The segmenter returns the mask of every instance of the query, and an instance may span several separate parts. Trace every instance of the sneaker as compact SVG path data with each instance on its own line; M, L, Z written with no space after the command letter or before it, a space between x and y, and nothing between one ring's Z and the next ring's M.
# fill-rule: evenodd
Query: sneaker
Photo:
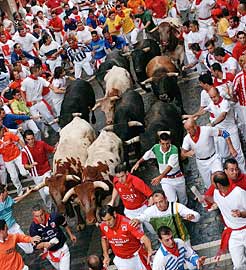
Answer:
M48 130L45 130L44 133L44 138L49 138L49 135Z

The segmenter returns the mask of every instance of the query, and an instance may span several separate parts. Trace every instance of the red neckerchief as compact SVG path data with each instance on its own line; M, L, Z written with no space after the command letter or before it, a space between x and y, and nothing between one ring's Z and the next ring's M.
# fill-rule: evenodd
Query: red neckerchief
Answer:
M19 55L23 55L23 53L21 49L15 49L16 54Z
M195 54L196 59L199 59L202 53L202 50L201 50Z
M28 62L24 63L21 64L24 66L29 67L30 66Z
M240 174L237 179L238 180L233 181L235 180L229 179L229 181L233 184L234 184L239 187L245 190L246 190L246 178L244 174L240 173Z
M35 77L32 73L30 76L29 74L29 78L34 79L32 80L37 80L39 78Z
M110 44L114 43L113 42L113 39L111 35L108 39L107 39Z
M118 16L122 18L126 17L125 16L125 14L122 10L120 13L117 13Z
M72 48L72 49L76 50L74 49L78 49L78 44L77 43L73 45Z
M194 136L191 136L191 138L196 144L198 140L199 140L200 134L200 126L197 126L196 132Z
M219 192L221 196L225 197L231 193L234 189L236 186L235 184L230 184L232 185L229 185L228 191L225 193L223 194L220 190Z
M197 5L201 5L199 4L203 1L201 0L196 0L195 4Z
M41 225L46 225L48 220L50 216L50 214L49 213L45 213L45 220L44 224ZM33 218L33 222L36 224L40 224L36 218Z
M220 107L220 103L223 101L223 97L220 96L218 102L214 102L214 105L218 105L216 106Z
M168 247L163 244L163 245L168 252L177 257L179 257L180 253L179 255L178 245L175 243L173 248Z
M228 54L227 54L224 56L223 63L225 63L231 56Z

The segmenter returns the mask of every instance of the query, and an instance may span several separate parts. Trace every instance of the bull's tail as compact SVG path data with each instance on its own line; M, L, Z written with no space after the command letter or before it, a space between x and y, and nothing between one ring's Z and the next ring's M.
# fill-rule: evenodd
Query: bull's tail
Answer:
M92 112L91 119L91 123L94 124L96 123L96 119L95 115L94 110L90 111Z

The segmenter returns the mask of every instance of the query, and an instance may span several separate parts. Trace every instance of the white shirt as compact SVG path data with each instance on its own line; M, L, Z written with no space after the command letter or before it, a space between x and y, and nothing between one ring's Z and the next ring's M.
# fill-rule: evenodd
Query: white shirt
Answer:
M151 218L159 218L172 215L171 203L169 201L169 204L167 210L163 211L160 211L155 204L151 206L146 208L143 212L143 213L136 217L135 218L139 220L141 223L145 222L149 222ZM174 214L178 214L176 213L178 212L180 216L184 218L188 215L194 215L194 219L190 221L194 222L198 222L200 218L200 214L197 212L191 209L180 203L176 202L173 208Z
M62 47L55 41L50 41L52 42L48 45L43 44L40 48L40 56L45 59L49 59L49 57L50 56L59 50ZM61 57L59 54L55 60L57 59L61 59ZM50 60L54 60L52 59L50 59Z
M231 130L236 128L236 125L234 113L233 109L231 107L230 102L225 99L224 99L217 105L216 106L212 100L209 104L204 110L208 111L213 114L214 117L210 118L214 120L210 121L213 122L224 112L228 113L227 114L224 120L218 124L216 126L221 129L225 129L229 132Z
M91 38L92 40L90 29L89 31L90 27L88 26L83 26L86 28L82 31L78 31L77 34L78 42L82 42L83 43L87 41L91 41Z
M200 4L198 5L196 5L196 1L194 1L192 5L192 9L196 9L195 10L197 17L197 18L201 18L205 19L211 17L211 11L215 4L215 0L202 0Z
M227 30L227 32L229 36L229 38L233 38L239 31L244 31L246 30L245 28L245 24L239 23L238 27L234 28L229 27Z
M51 84L49 82L44 79L40 77L37 78L37 80L35 80L29 77L25 78L27 79L24 79L21 85L21 89L26 93L26 100L29 102L37 101L41 101L42 99L42 95L43 87L47 87Z
M234 57L229 57L225 62L221 63L220 62L222 69L222 71L225 72L233 72L231 71L235 72L235 74L239 73L241 69L238 62L237 61Z
M160 147L160 151L163 155L163 164L158 163L160 175L167 167L168 166L172 167L171 171L167 174L170 175L174 174L180 170L180 168L178 154L172 154L169 158L167 163L165 163L165 157L167 153L171 150L171 146L168 152L164 153ZM143 155L143 159L146 160L153 158L157 158L151 148Z
M20 43L20 46L21 44L23 50L29 53L31 53L34 47L34 43L38 42L38 38L37 40L32 34L28 33L23 37L20 36L18 32L16 32L16 33L13 37L14 42L16 43Z
M41 29L46 29L47 25L48 25L49 21L48 19L44 17L45 18L41 19L38 17L37 18L38 22L41 27L43 28Z
M201 126L200 127L200 134L199 138L197 142L194 142L191 137L188 133L184 138L182 146L183 149L189 151L189 150L193 150L195 152L196 158L201 159L203 159L213 155L215 152L214 138L212 137L216 137L219 136L219 130L217 127Z
M201 28L200 27L199 31L195 32L190 31L188 35L187 34L187 38L188 44L197 43L199 44L201 49L204 50L205 50L205 44L208 39L208 33L207 29Z
M234 217L231 215L231 211L234 210L246 211L246 191L245 191L239 187L235 187L227 196L222 196L219 191L219 190L215 189L214 194L214 201L218 206L220 210L226 225L233 229L237 229L242 227L246 225L246 219L244 218L238 217Z
M11 52L13 51L13 47L15 43L11 40L7 40L7 42L5 43L0 42L0 50L3 54L6 59L10 62L11 62Z
M189 0L176 0L176 6L179 12L180 11L184 11L190 8L191 6L191 4Z

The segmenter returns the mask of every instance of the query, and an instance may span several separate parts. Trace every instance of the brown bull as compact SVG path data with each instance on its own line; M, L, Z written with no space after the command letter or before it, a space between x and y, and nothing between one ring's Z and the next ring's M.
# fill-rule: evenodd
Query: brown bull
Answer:
M98 204L96 198L96 191L101 188L105 191L109 191L109 189L110 189L108 185L102 181L86 181L70 189L65 195L62 201L65 203L73 196L74 197L76 202L78 202L82 209L84 210L86 218L86 224L94 224L96 221L96 211Z
M72 206L67 204L65 205L62 201L63 198L67 191L71 188L77 185L81 182L80 178L74 175L73 175L56 174L46 178L43 182L36 186L34 189L36 191L47 186L49 189L50 196L51 196L56 206L59 213L64 215L66 214L70 216L71 214ZM76 207L74 208L77 214L78 222L77 229L81 231L84 227L84 221L80 213L80 208Z

